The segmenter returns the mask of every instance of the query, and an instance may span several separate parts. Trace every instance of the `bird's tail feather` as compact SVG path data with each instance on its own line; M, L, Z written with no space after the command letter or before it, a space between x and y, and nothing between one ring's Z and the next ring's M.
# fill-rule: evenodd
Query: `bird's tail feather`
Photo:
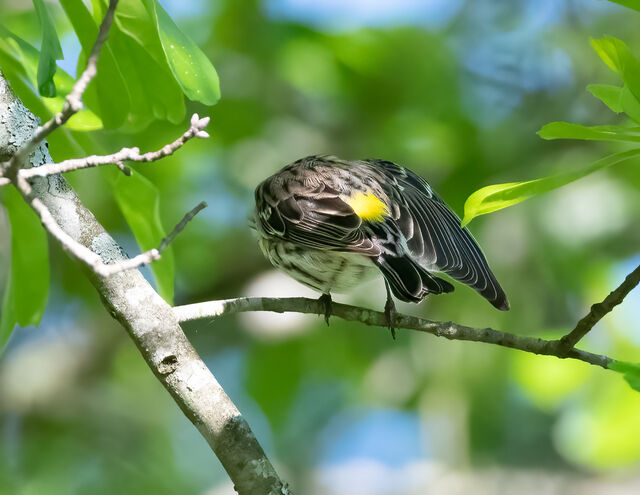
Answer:
M374 261L381 271L390 286L394 296L403 301L417 303L423 300L428 293L439 294L454 291L453 285L442 279L433 276L408 256L395 256L382 255Z

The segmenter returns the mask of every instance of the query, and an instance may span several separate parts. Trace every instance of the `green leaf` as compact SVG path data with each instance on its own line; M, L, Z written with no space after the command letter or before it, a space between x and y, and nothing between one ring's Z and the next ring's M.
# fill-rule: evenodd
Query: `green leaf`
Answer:
M636 97L632 94L627 85L625 85L622 91L621 96L621 103L622 109L626 115L637 123L640 123L640 103Z
M56 97L41 99L39 95L37 77L40 55L37 49L0 25L0 64L4 74L10 81L18 95L32 111L44 120L61 110L64 104L66 95L70 93L75 81L71 76L61 69L57 70L53 78L54 85L57 89ZM102 129L102 121L90 110L84 109L72 116L64 128L71 130L85 131ZM41 113L42 106L46 108L46 116ZM21 79L16 85L16 77ZM38 96L37 101L33 96Z
M17 319L15 311L15 300L14 287L11 278L11 273L9 273L5 289L0 317L0 352L1 352L12 333L17 322Z
M110 42L108 40L103 47L97 65L98 74L89 85L83 96L84 103L101 118L105 128L112 129L121 126L125 121L129 112L130 101L126 83L112 50ZM61 0L61 4L70 21L82 47L82 53L78 63L78 74L85 69L87 59L98 34L98 27L86 6L81 0Z
M159 246L162 240L166 235L161 222L159 208L160 196L157 187L142 175L132 170L131 176L118 175L113 182L114 196L119 207L134 235L141 250L146 251ZM174 286L174 261L173 250L169 247L163 251L161 259L152 263L151 267L155 276L159 293L168 303L173 304Z
M168 66L161 49L160 44L156 37L155 42L161 57L159 63L149 52L154 49L152 45L143 45L135 38L115 26L111 34L111 40L118 54L118 62L122 70L130 76L126 79L131 102L130 119L133 126L143 127L154 119L166 119L173 123L182 123L186 112L184 96L181 88L174 78Z
M37 74L38 88L41 95L47 97L52 97L56 96L56 88L53 79L57 69L56 60L63 60L63 53L55 28L53 21L43 1L44 0L33 0L34 6L39 18L42 32L42 42Z
M88 109L84 109L75 114L69 119L65 125L66 129L74 131L93 131L102 129L103 125L101 120L95 113ZM64 105L64 98L52 98L43 100L44 105L52 115L61 111Z
M615 3L626 7L637 11L640 11L640 0L608 0L614 3Z
M49 287L49 268L48 247L46 234L38 218L14 188L7 188L4 192L4 203L7 209L11 226L11 270L9 278L9 284L3 303L2 321L0 325L0 348L4 345L16 322L21 326L38 325L43 315L47 302Z
M640 149L634 149L607 156L581 169L556 175L528 181L492 185L483 188L470 195L465 202L462 226L465 226L475 217L502 209L517 204L530 198L551 191L611 165L640 156Z
M32 112L43 122L49 120L52 115L43 101L51 102L61 98L58 84L58 97L49 99L45 99L40 96L35 85L35 78L33 82L26 76L23 65L13 55L13 48L9 46L9 50L5 50L9 45L6 39L2 39L2 29L0 25L0 65L4 76L10 83L15 93ZM88 154L93 147L81 146L68 128L63 127L49 137L49 142L58 159L62 159L74 156L80 156ZM63 72L59 70L56 77ZM87 137L84 142L92 138Z
M608 368L619 373L623 374L624 378L633 389L640 392L640 364L636 364L622 361L612 361L608 366Z
M141 0L130 0L119 4L110 33L109 41L117 60L121 72L127 75L126 82L131 104L128 128L133 129L143 128L155 119L166 119L173 123L183 123L186 111L183 91L173 75L169 67L158 36L155 22L150 17ZM94 7L94 16L102 17L102 12L107 6L105 0L91 0Z
M585 126L578 124L563 122L553 122L543 126L537 133L542 138L547 140L560 139L572 139L604 141L640 142L640 129L613 125L603 126Z
M145 7L156 25L158 34L166 59L173 74L187 97L191 100L200 102L206 105L213 105L220 99L219 81L218 76L213 66L207 57L193 41L179 29L162 7L156 0L144 0Z
M607 37L599 39L591 39L592 46L606 65L619 74L635 98L640 101L640 63L631 52L627 45L620 40L612 37Z
M609 108L616 113L620 113L623 112L621 101L623 88L617 86L605 84L590 84L586 89L595 97L601 100Z
M182 122L186 113L183 88L176 78L163 49L159 35L156 15L148 12L142 0L129 0L119 4L109 38L103 49L99 62L98 74L86 94L87 105L105 118L105 128L124 126L127 131L136 131L147 126L155 119L166 119L173 123ZM83 47L83 55L79 64L79 70L83 69L88 54L97 33L97 23L102 19L107 3L103 0L92 0L93 16L81 0L61 0ZM205 72L197 63L193 70ZM116 107L123 110L115 113Z
M620 60L618 48L624 46L623 42L615 38L609 37L599 39L591 38L590 42L593 48L606 65L615 72L622 74L623 69L621 60Z

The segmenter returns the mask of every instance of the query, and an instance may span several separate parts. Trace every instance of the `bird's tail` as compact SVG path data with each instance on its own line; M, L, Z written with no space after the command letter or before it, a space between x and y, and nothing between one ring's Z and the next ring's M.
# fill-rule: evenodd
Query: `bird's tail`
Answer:
M382 255L373 261L378 267L389 284L395 297L403 301L417 303L423 300L428 293L437 294L450 292L454 290L453 285L442 279L435 277L423 268L407 255L399 256Z

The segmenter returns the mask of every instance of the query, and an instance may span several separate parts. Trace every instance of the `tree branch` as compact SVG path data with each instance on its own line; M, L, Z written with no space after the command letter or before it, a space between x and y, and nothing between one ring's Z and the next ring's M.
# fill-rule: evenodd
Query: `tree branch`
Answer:
M448 322L439 322L396 313L393 323L394 327L415 330L451 340L458 340L488 343L536 354L575 359L594 365L600 366L606 369L614 360L608 357L576 349L565 350L560 340L547 340L536 338L519 336L489 328L479 329ZM173 312L178 321L182 322L206 318L213 318L228 314L252 311L291 312L325 315L325 306L315 299L303 298L262 298L258 297L246 298L240 298L206 302L174 307ZM332 303L332 315L351 321L356 321L371 326L387 327L386 315L382 312L344 304Z
M0 71L0 158L10 161L4 165L3 179L9 179L41 218L43 224L60 243L74 254L80 253L82 261L90 261L88 274L110 314L124 326L150 368L191 422L195 425L214 451L241 495L290 495L290 489L279 477L245 420L185 336L169 305L156 293L138 270L130 270L105 276L99 273L100 266L137 263L137 259L127 260L122 249L84 206L65 179L59 174L43 177L33 177L31 183L18 173L22 166L39 167L52 163L44 138L81 108L81 96L95 73L98 54L108 35L117 0L111 0L85 71L69 96L62 111L44 126L37 129L37 119L13 93ZM198 204L160 245L165 246L203 206Z
M109 312L126 329L153 373L173 397L179 407L200 432L220 460L240 495L290 494L288 487L279 477L247 423L231 400L200 358L184 334L170 307L153 289L137 269L101 278L91 266L88 275ZM43 224L49 223L50 232L64 247L79 245L83 251L107 266L112 263L128 262L121 247L109 236L90 211L86 209L67 182L60 174L42 178L34 178L30 194L33 199L30 204L42 215ZM7 133L6 140L0 140L0 156L9 156L15 152L16 143L24 142L35 131L36 119L13 94L0 72L0 121ZM32 167L53 162L42 142L37 153L30 156L29 163ZM18 176L18 181L27 181Z
M561 338L561 342L564 349L571 349L607 314L612 311L614 307L620 304L629 293L632 290L640 283L640 265L628 275L619 287L614 290L601 302L592 305L588 314L579 321L574 329L569 333Z
M206 203L202 202L192 210L177 224L169 235L162 240L158 248L151 249L132 258L117 259L110 257L106 260L87 247L81 244L68 234L60 226L47 207L36 195L31 185L18 173L15 184L25 200L33 209L40 218L43 226L61 245L66 252L89 267L95 274L101 277L107 277L125 271L139 268L161 258L161 253L167 246L196 214L205 207Z
M84 158L72 159L33 168L20 170L19 174L26 179L30 179L34 177L45 177L51 175L82 169L111 164L121 164L125 161L144 162L152 162L173 154L188 141L195 137L202 138L208 138L209 134L203 129L208 125L210 118L206 117L200 118L198 114L194 114L191 119L191 124L189 129L179 138L173 142L164 146L160 150L140 154L139 148L123 148L114 154L101 156L93 155Z

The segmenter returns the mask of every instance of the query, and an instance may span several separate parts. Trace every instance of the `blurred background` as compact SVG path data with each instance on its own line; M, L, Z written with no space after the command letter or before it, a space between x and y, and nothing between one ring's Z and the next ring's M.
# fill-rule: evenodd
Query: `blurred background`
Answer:
M161 0L162 5L213 61L220 77L222 98L213 108L187 102L187 112L211 115L210 140L194 140L169 159L135 167L161 191L160 215L167 230L201 199L210 204L175 241L176 304L249 295L274 296L317 295L272 270L262 256L247 224L257 183L291 161L308 154L331 153L347 158L383 158L421 173L459 215L467 196L484 185L530 179L591 162L610 151L611 145L580 142L544 142L534 133L548 121L564 120L588 124L614 123L616 116L585 91L586 84L616 82L589 45L589 37L617 36L640 55L640 14L602 0L348 0L216 0ZM477 343L451 342L401 329L395 342L386 330L332 319L328 328L321 317L254 313L184 325L190 340L247 419L279 471L301 495L518 494L640 494L640 398L619 375L583 363L536 356ZM50 243L52 266L50 301L41 327L16 329L0 360L0 494L150 493L227 495L233 493L230 481L202 438L150 372L124 330L105 312L94 289L55 243ZM429 298L421 305L398 305L401 312L478 327L488 326L522 335L558 338L640 263L640 170L633 160L507 210L478 218L470 224L511 302L511 312L499 313L473 291L458 284L453 294ZM580 343L585 349L636 362L640 361L640 292L636 290ZM83 201L131 256L139 250L97 169L68 175ZM153 150L178 137L187 125L157 121L135 132L99 131L91 133L91 153L113 152L125 145ZM39 23L30 1L0 0L2 23L37 47L41 43ZM65 55L59 66L75 77L80 45L59 5L49 2ZM356 293L334 299L382 310L385 288L379 279ZM4 287L10 254L8 218L0 203L0 287ZM78 155L73 147L52 137L51 152L56 161Z

